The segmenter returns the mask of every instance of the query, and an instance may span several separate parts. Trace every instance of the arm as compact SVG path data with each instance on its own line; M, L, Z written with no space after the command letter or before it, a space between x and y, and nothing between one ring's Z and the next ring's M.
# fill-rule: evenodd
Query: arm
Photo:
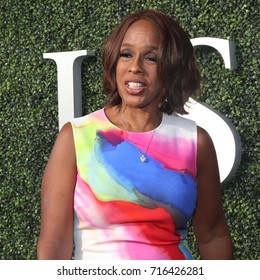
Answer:
M193 223L194 231L197 241L200 253L201 259L233 259L233 254L232 243L229 231L225 219L222 207L222 201L220 183L217 159L213 143L207 132L203 128L198 128L198 143L197 166L197 172L198 194L196 210L193 217Z
M67 123L60 132L55 143L45 170L42 182L41 205L41 224L40 235L37 247L37 259L71 259L73 250L73 208L74 190L76 178L76 161L74 144L72 132L71 124Z

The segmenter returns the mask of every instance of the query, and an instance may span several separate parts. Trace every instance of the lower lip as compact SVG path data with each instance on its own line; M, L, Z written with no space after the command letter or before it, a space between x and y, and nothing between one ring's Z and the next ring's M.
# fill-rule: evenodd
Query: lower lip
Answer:
M127 85L125 87L128 93L132 95L136 95L140 94L144 91L145 87L135 88L137 89L131 88Z

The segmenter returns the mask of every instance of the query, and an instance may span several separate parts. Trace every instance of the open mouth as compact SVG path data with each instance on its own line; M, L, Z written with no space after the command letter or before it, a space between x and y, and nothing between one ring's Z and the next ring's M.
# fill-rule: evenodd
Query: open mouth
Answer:
M132 94L136 94L140 93L144 90L146 86L143 84L139 82L127 82L126 84L126 88L129 93Z

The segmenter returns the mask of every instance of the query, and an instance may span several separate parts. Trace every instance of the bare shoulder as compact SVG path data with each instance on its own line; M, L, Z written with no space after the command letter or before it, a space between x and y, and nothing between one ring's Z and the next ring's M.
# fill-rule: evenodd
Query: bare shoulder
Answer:
M68 141L73 142L73 135L72 126L70 122L67 122L62 128L59 133L57 139L57 141Z
M45 170L42 182L42 194L45 195L47 194L68 191L70 192L74 187L75 183L76 169L76 158L74 144L72 129L71 124L67 122L63 127L57 137L47 164Z
M201 148L207 148L209 146L214 146L211 138L208 132L203 128L199 126L197 127L198 135L198 146Z
M197 158L197 167L198 175L200 175L204 169L205 172L210 166L214 169L216 170L218 169L217 162L217 157L214 145L212 140L208 132L204 129L200 127L198 127L198 137Z
M63 177L66 170L68 174L75 173L76 167L76 159L74 143L72 127L70 123L66 123L62 128L58 135L51 152L51 154L45 170L44 183L46 178L53 177L49 175L59 174L63 174Z
M220 182L218 166L217 158L213 142L209 134L204 128L198 127L198 139L197 162L197 177L198 193L197 214L201 213L203 214L199 216L208 216L204 213L210 213L210 208L212 211L212 206L214 205L217 207L214 209L220 209L220 200L221 196L220 191ZM218 201L216 206L213 202Z
M52 152L52 154L57 154L61 153L65 155L65 154L69 153L73 156L75 152L74 146L74 142L73 135L72 126L69 122L65 124L60 131L54 145Z
M194 228L196 233L201 232L202 228L206 233L214 225L216 220L221 216L221 196L219 175L216 155L213 143L210 136L207 131L199 127L198 130L198 141L197 164L197 176L198 194L196 211L194 215L193 220Z

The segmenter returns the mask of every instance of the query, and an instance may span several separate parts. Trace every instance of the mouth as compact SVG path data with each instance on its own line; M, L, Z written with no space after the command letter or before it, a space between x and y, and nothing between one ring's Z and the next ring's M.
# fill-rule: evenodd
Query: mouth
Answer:
M126 82L125 85L127 91L131 94L138 94L142 92L146 87L146 85L140 82Z

